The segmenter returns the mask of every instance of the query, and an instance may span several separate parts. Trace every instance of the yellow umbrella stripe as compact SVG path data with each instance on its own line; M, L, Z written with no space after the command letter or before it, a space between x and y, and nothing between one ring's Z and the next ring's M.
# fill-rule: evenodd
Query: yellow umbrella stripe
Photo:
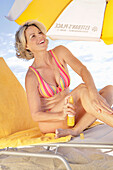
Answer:
M56 1L50 0L43 0L39 1L37 0L33 0L28 6L25 10L15 21L16 23L17 21L17 24L21 25L25 22L32 19L36 19L41 22L45 25L47 30L49 30L49 29L53 23L54 23L57 18L61 13L68 5L72 0L54 0Z
M110 0L107 5L106 8L104 20L103 25L102 36L101 37L103 41L107 44L112 44L113 42L113 0Z

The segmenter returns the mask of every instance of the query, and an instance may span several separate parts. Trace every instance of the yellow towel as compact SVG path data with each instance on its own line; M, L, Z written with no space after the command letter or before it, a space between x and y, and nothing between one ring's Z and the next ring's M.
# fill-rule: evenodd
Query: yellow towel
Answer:
M39 128L36 127L25 131L18 132L9 136L5 137L0 139L0 149L2 149L6 147L13 147L22 146L33 145L37 144L37 145L41 143L43 144L44 143L52 143L63 142L67 142L71 139L71 135L68 136L55 139L55 135L54 133L50 133L46 134L45 135L40 132Z
M38 127L37 127L23 131L18 132L8 136L0 139L0 149L2 149L6 147L16 147L21 146L34 145L42 143L42 144L47 143L54 143L63 142L67 142L72 139L71 138L72 136L70 135L65 137L57 138L56 140L55 135L54 133L50 133L46 134L41 133ZM89 128L96 126L103 123L98 122L94 122Z
M59 139L55 139L55 134L49 134L45 135L41 133L38 127L38 123L33 121L30 112L29 107L27 101L26 93L24 89L19 82L15 76L9 68L5 62L3 58L0 58L0 148L9 147L13 147L27 145L34 144L42 142L44 143L47 142L64 142L70 140L71 136L64 138Z
M5 62L3 58L0 58L0 138L7 136L16 132L33 128L38 126L38 123L37 123L32 120L28 105L27 100L26 93L24 89L19 82L15 76L9 68Z
M46 134L41 133L38 127L37 127L23 131L18 132L8 136L0 139L0 149L2 149L6 147L15 147L13 148L20 146L35 145L47 143L54 143L63 142L67 142L72 139L71 138L72 136L70 135L65 137L57 138L56 140L55 135L54 133L50 133ZM99 122L93 123L91 127L93 127L102 123Z
M67 142L71 139L71 135L68 136L55 139L55 134L53 133L44 134L40 132L39 128L37 123L33 121L30 113L27 101L27 99L25 91L17 79L9 68L5 62L3 58L0 58L0 149L8 147L14 147L21 146L32 145L40 143L52 143L63 142Z
M99 121L95 121L94 123L90 125L87 129L94 127L98 125L104 124L104 123Z

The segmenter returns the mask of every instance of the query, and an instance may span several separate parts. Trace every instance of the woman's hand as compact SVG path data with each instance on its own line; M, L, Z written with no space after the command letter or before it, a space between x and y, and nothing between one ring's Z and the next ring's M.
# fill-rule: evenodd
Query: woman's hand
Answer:
M104 112L108 114L113 114L113 109L110 107L105 98L104 98L98 93L96 94L91 97L91 101L93 106L98 113L103 113Z
M65 99L63 110L63 114L62 115L63 119L67 119L66 118L68 114L71 115L76 115L76 111L75 113L76 108L73 104L69 103L69 100L70 96L67 96Z

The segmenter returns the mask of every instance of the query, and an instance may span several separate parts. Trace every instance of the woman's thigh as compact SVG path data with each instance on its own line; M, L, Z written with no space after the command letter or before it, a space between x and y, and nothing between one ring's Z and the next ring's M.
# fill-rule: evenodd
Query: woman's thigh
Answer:
M69 93L68 95L64 96L64 98L54 106L55 107L51 109L51 112L56 111L62 111L63 109L63 108L65 101L65 97L70 96L70 95L73 96L74 104L74 106L75 104L77 108L77 112L80 112L78 111L82 109L83 111L83 108L81 104L80 98L80 94L84 87L85 88L86 88L85 84L81 84L78 86Z

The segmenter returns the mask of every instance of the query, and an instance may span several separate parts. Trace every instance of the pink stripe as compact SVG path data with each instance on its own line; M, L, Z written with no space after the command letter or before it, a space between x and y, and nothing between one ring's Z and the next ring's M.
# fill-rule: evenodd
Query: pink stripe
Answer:
M41 83L43 83L39 86L43 88L44 88L45 91L48 96L52 96L51 95L43 81L43 80L39 74L40 80L41 78ZM40 89L41 89L41 88L40 87Z
M41 81L42 85L45 91L49 97L51 97L51 95L47 89L44 83L42 78L37 70L31 66L37 73ZM48 84L46 84L48 86ZM41 87L41 86L40 86ZM40 89L41 89L41 88ZM41 90L42 91L42 90Z
M67 87L70 83L70 80L66 73L62 71L60 74L61 74L65 82L65 83Z
M63 79L65 86L67 86L68 82L65 80L67 80L66 77L62 71L61 73L60 73Z
M65 80L67 80L65 74L64 76L63 72L60 73L62 77L66 87L67 87L68 83L69 82Z
M68 76L68 74L59 61L58 60L57 62L58 58L56 60L56 58L51 50L50 51L51 53L58 66L61 70L62 71L62 73L63 71L66 76L67 78Z
M57 61L58 60L58 58L56 59L56 55L53 54L53 52L51 50L50 51L58 67L59 67L60 70L60 75L63 72L62 77L63 77L66 85L69 86L70 83L70 80L68 74L66 73L66 70L62 67L61 63L59 61ZM67 81L66 81L66 78L67 78ZM65 74L63 75L63 74ZM61 71L62 71L62 72ZM65 75L65 76L64 76Z
M39 85L39 90L40 94L44 97L48 97L46 93L45 94L43 93L41 88L40 87Z
M52 97L53 94L54 96L54 94L50 86L48 85L50 84L48 84L44 81L45 86L48 91Z

